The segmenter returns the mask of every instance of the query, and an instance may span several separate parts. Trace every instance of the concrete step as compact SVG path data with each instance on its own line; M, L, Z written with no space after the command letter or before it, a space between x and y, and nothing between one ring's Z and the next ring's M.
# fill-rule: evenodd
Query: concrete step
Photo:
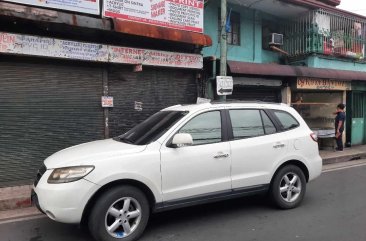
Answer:
M323 160L323 164L326 165L335 163L346 162L359 159L363 159L366 158L366 146L356 146L358 147L346 148L342 152L336 151L320 151L320 154Z
M24 186L18 186L12 187L0 188L0 211L17 209L22 208L31 207L31 200L30 198L32 185L26 185Z

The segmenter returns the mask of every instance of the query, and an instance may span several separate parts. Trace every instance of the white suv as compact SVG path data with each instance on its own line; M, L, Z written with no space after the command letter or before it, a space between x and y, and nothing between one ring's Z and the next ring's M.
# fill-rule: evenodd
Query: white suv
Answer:
M143 232L147 224L150 213L248 195L267 192L277 206L284 209L294 208L299 205L305 194L307 182L321 175L322 160L319 155L316 137L295 110L283 104L239 103L218 103L216 104L181 105L169 107L155 114L123 135L111 139L96 141L68 148L54 154L45 160L44 165L38 172L32 194L32 199L39 209L54 220L66 223L87 223L94 238L101 241L122 240L136 240Z

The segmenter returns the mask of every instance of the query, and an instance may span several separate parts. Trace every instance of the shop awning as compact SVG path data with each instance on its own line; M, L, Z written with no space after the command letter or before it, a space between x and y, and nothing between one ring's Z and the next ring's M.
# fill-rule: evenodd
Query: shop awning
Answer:
M228 61L228 65L231 73L238 74L252 75L273 76L296 77L304 77L321 78L328 79L351 80L366 81L366 72L353 71L337 70L333 69L313 68L306 67L300 66L296 66L273 64L263 64L253 63L234 61Z
M213 45L210 36L200 33L186 31L166 28L157 26L140 23L122 20L120 19L113 19L114 25L114 30L118 32L128 34L146 37L150 38L161 39L171 41L186 43L200 46L205 47Z

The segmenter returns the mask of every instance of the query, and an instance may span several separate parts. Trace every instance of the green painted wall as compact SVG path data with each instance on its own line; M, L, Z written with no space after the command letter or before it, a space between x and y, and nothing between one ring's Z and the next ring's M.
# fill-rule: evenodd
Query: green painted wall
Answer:
M233 11L240 13L240 46L228 45L228 60L259 63L263 63L278 62L278 54L271 51L262 50L262 26L261 22L263 18L270 18L270 16L266 16L264 13L236 5L228 4L228 11L231 7ZM219 1L210 1L205 8L204 19L204 32L212 38L213 46L204 48L203 53L204 56L213 56L220 57L220 46L218 42L218 36L219 28L218 24L219 14Z
M240 13L240 46L228 45L228 60L259 63L279 63L280 54L276 52L262 49L262 21L266 20L280 23L281 20L269 14L256 10L229 3L228 6L228 11L231 7L233 11ZM219 24L218 25L220 1L218 0L210 0L204 10L204 32L212 38L213 45L203 49L203 56L215 56L220 59L220 46L218 42ZM366 63L358 63L345 59L335 59L319 56L310 56L303 60L292 64L296 65L301 63L309 67L320 68L326 68L343 70L360 71L366 72Z

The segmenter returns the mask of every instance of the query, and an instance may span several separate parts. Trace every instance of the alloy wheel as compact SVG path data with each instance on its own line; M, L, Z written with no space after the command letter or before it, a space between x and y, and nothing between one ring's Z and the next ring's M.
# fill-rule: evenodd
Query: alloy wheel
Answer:
M295 202L299 197L301 193L302 187L301 179L300 179L298 175L292 172L290 172L285 174L282 178L280 182L279 191L280 189L280 195L283 200L290 203Z
M131 197L124 197L119 199L112 204L109 208L106 214L105 219L105 227L109 235L115 238L124 238L128 236L134 232L137 228L141 220L141 206L137 200Z

